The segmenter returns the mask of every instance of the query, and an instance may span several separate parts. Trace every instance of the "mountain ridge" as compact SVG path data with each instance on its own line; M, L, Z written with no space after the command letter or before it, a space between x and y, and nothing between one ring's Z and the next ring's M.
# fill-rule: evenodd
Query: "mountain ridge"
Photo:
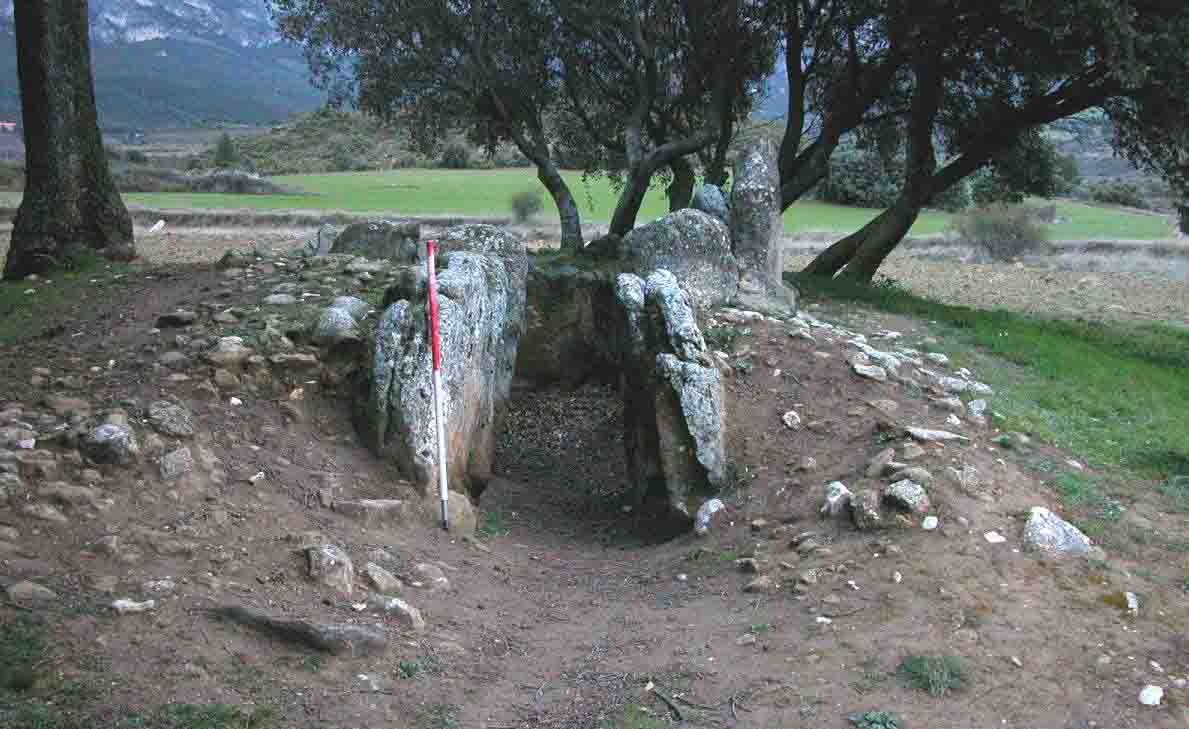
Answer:
M264 125L283 120L293 113L312 110L323 104L325 96L310 84L308 70L299 50L282 42L273 25L266 0L90 0L92 60L100 125L106 129L185 127L236 124ZM0 0L0 119L19 119L20 104L13 23L13 0Z

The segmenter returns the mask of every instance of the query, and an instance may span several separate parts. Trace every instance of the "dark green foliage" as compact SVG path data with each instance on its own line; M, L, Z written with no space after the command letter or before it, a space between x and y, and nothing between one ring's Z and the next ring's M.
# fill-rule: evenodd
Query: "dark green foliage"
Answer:
M23 189L25 177L24 166L18 163L6 162L0 162L0 191L18 191Z
M1189 513L1189 474L1171 475L1167 480L1158 487L1159 492L1166 498L1172 510L1182 513ZM1182 467L1189 466L1185 463Z
M1077 159L1073 155L1058 153L1055 155L1056 171L1059 186L1057 191L1061 194L1068 194L1079 186L1081 182L1081 175Z
M398 665L398 671L401 678L406 680L413 679L417 676L421 669L420 665L417 661L401 660Z
M886 208L892 206L901 192L904 170L903 156L895 153L888 156L862 145L853 144L839 147L831 157L828 172L818 189L818 197L824 201L842 205L876 208ZM965 209L971 202L969 187L965 181L960 181L949 188L934 195L928 206L953 212Z
M446 169L468 169L471 165L471 155L470 150L466 144L459 142L452 142L446 144L443 149L439 162L439 166Z
M1090 187L1090 198L1098 203L1117 205L1142 209L1147 209L1149 206L1138 186L1134 184L1122 182L1096 184Z
M973 200L976 205L986 206L998 203L1021 204L1027 196L1051 198L1062 189L1061 162L1052 142L1037 129L1033 129L1018 138L1015 144L995 157L989 166L974 174L971 183Z
M897 673L905 683L920 690L928 692L932 697L942 697L951 691L963 688L967 680L959 658L951 655L937 656L912 655L905 658L899 666Z
M0 623L0 691L25 691L32 687L36 680L37 666L44 658L48 650L44 625L28 616L19 615Z
M972 210L958 219L956 225L958 239L966 245L984 252L995 260L1008 261L1035 250L1045 244L1045 234L1028 209L1020 206L995 205L991 207Z
M876 151L865 149L856 145L849 145L836 150L830 159L829 170L818 190L818 196L824 201L842 205L878 208L885 208L892 205L899 193L900 171L895 165L887 163Z
M241 156L235 143L229 134L225 132L220 137L213 151L213 162L216 167L223 168L234 168L241 164Z
M891 712L875 711L877 712L867 712L850 716L848 719L857 729L905 729L905 725Z
M126 159L129 163L138 164L146 164L150 161L148 157L143 151L132 149L134 150L128 150L126 154Z
M511 201L511 206L515 220L522 224L543 210L543 205L540 190L525 190L514 195Z

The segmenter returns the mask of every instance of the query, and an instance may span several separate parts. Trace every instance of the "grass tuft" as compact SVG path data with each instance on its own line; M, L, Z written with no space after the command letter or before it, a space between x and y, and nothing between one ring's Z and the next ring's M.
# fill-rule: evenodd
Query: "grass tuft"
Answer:
M935 656L913 655L905 658L898 668L898 674L910 686L929 693L932 697L942 697L951 691L961 689L967 681L960 661L955 655Z

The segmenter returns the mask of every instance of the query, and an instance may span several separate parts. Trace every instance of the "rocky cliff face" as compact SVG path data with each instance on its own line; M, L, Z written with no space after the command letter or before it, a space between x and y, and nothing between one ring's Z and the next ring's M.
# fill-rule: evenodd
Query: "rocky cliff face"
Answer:
M242 47L258 47L276 42L278 38L271 20L266 0L90 0L90 10L93 42L97 44L135 43L164 39L211 42ZM13 0L0 0L0 17L10 22L13 15Z

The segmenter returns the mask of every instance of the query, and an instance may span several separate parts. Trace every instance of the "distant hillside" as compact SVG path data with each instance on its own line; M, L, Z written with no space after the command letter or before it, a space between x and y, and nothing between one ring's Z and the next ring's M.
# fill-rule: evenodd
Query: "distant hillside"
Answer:
M321 105L324 96L308 82L308 70L299 50L280 44L263 0L91 0L93 66L100 123L105 129L185 127L231 123L261 125L281 121L294 112L309 111ZM0 119L19 118L20 106L11 0L0 0Z
M408 152L399 145L397 134L374 118L360 113L321 109L311 113L296 115L265 133L235 139L238 151L260 175L299 174L377 169L427 164L427 161Z

